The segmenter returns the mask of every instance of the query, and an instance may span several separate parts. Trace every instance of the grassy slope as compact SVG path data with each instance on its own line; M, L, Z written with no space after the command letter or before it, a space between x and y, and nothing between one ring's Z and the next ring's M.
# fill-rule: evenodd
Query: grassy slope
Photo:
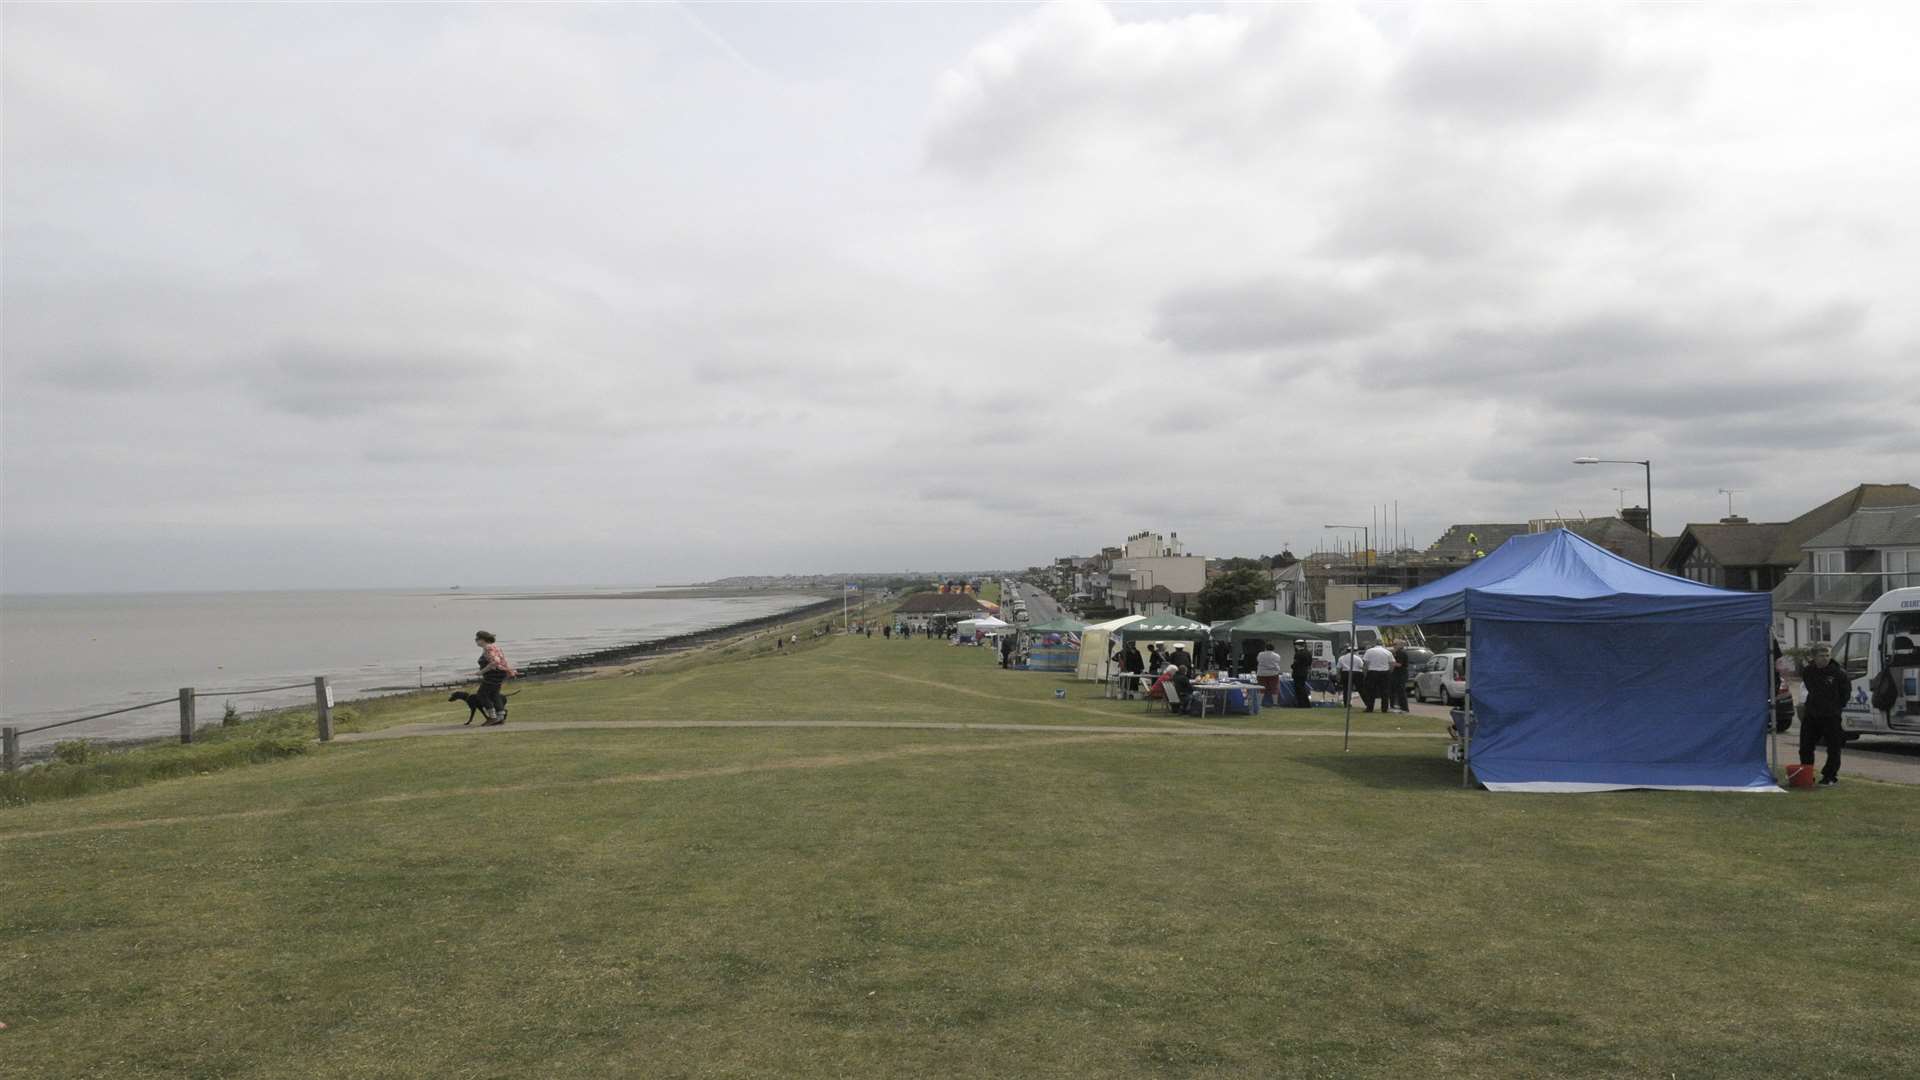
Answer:
M1646 793L1551 799L1462 792L1432 739L1365 740L1347 755L1328 737L1238 740L842 730L723 730L525 733L342 746L280 763L0 814L0 1075L496 1076L923 1075L1912 1075L1920 1066L1910 992L1920 981L1920 855L1910 835L1920 793L1867 783L1778 798ZM1053 677L996 671L981 651L878 640L831 639L786 655L625 679L534 685L517 701L515 718L828 717L1083 723L1142 717L1138 704L1051 700ZM1326 725L1272 711L1244 725ZM405 722L409 705L367 722Z

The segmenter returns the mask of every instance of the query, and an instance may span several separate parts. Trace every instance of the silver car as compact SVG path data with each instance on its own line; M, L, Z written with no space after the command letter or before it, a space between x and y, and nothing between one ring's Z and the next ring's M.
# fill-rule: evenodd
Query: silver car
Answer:
M1466 653L1461 650L1450 650L1436 655L1416 674L1414 682L1416 700L1423 702L1431 700L1457 706L1463 702L1466 692L1468 666Z

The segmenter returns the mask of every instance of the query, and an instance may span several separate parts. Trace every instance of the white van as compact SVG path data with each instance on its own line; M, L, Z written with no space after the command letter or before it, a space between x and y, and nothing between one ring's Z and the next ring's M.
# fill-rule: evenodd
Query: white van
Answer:
M1347 648L1350 641L1362 652L1385 639L1390 646L1398 644L1425 648L1426 640L1420 626L1389 627L1384 633L1379 627L1362 624L1356 628L1350 620L1318 623L1322 628L1336 632L1336 640L1330 642L1317 640L1307 642L1313 657L1313 668L1316 673L1331 673L1335 659Z
M1833 643L1833 662L1840 664L1852 683L1851 699L1843 712L1843 729L1851 737L1861 734L1904 736L1920 739L1920 587L1908 587L1885 592ZM1870 684L1883 669L1891 669L1899 693L1890 712L1875 711L1870 704Z

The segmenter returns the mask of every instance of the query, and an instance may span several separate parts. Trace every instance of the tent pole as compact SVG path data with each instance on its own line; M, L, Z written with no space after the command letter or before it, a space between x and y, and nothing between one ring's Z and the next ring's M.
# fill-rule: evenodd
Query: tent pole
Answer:
M1764 720L1769 746L1768 751L1770 775L1777 780L1779 773L1778 733L1773 713L1774 705L1774 689L1779 678L1778 672L1774 671L1770 648L1766 653L1767 672L1764 684L1766 690Z
M1473 676L1473 663L1471 659L1471 618L1465 621L1465 641L1468 664L1468 685L1463 693L1462 750L1462 788L1468 790L1471 786L1469 776L1472 729L1472 714L1473 706L1471 684Z
M1352 712L1351 708L1353 672L1350 667L1342 671L1345 707L1345 723L1343 735L1343 754L1350 749L1351 720ZM1348 634L1348 653L1353 652L1355 636L1350 627ZM1344 662L1344 656L1336 661Z

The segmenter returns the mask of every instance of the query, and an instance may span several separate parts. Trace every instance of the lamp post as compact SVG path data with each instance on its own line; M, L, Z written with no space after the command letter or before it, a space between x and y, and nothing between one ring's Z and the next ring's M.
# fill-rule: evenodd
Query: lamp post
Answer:
M1349 529L1362 531L1363 537L1363 548L1367 551L1366 568L1370 571L1371 562L1370 527L1365 525L1326 524L1322 528L1329 529Z
M1647 519L1646 523L1647 541L1647 564L1649 569L1653 569L1653 543L1651 497L1651 460L1613 459L1602 459L1584 456L1573 459L1575 465L1587 465L1607 463L1640 465L1646 472L1646 501Z

